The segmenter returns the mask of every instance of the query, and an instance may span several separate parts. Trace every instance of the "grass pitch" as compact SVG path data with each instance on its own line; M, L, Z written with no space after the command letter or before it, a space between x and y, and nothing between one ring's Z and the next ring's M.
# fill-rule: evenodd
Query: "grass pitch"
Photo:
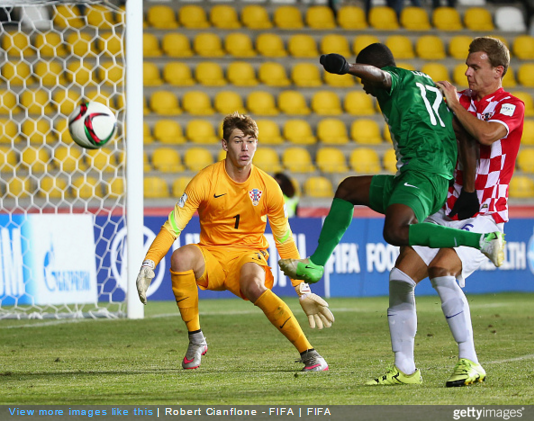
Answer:
M1 320L0 328L0 404L33 405L51 404L154 405L239 405L291 405L390 404L521 405L534 403L534 313L532 309L534 294L469 295L478 356L488 375L486 383L460 388L445 388L444 384L456 362L457 348L442 314L438 297L416 297L419 320L416 342L416 364L422 370L424 384L420 386L377 387L362 385L367 380L382 374L393 361L386 315L388 297L328 299L337 321L331 329L310 330L297 299L286 299L303 327L310 341L329 363L330 371L322 373L300 374L301 365L294 362L298 357L296 350L268 321L259 309L241 299L200 301L201 323L210 348L198 370L183 370L180 365L187 346L187 334L174 302L148 302L143 320Z

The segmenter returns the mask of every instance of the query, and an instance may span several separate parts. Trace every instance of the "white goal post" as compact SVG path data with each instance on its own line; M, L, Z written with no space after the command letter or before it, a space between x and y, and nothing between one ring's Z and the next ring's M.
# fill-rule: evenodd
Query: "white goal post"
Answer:
M137 295L135 281L143 255L143 70L143 6L140 0L86 0L0 0L0 318L37 318L118 317L143 318L144 311ZM117 114L118 130L114 140L98 150L85 150L74 143L68 134L67 117L81 100L99 101L109 106Z

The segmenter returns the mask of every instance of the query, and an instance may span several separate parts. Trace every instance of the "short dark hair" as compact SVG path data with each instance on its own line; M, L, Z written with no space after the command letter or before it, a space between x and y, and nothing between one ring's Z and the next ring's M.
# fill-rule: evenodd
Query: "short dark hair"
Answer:
M379 68L388 67L395 67L396 65L394 57L391 51L385 44L379 43L373 43L361 50L356 59L356 63L372 65Z
M258 140L258 132L259 132L257 124L250 116L241 114L239 112L235 112L228 115L224 118L222 126L223 138L228 141L232 133L236 128L242 131L244 135L253 137Z
M510 63L510 54L508 49L502 41L496 38L484 36L475 38L471 43L469 47L469 54L479 52L483 52L487 54L490 63L492 67L503 66L504 69L503 74L503 78L506 73Z

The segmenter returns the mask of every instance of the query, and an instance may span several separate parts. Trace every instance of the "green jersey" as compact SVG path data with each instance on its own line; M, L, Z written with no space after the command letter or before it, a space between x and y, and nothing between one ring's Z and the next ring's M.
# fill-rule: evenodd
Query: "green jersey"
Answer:
M452 123L453 115L445 103L441 93L434 83L430 76L418 71L412 71L396 67L386 67L381 70L391 74L392 84L390 91L382 90L377 90L377 99L385 119L389 127L397 158L397 166L401 172L412 170L435 174L449 179L453 179L453 172L457 159L457 145Z

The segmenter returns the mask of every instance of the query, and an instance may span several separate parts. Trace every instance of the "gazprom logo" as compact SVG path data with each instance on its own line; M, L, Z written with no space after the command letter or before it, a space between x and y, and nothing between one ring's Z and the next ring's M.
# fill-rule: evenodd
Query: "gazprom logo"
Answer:
M528 265L530 270L534 275L534 233L530 238L527 249L527 257Z
M50 248L45 255L43 265L45 286L51 292L89 291L91 288L90 273L86 271L57 270L54 249L51 242Z

